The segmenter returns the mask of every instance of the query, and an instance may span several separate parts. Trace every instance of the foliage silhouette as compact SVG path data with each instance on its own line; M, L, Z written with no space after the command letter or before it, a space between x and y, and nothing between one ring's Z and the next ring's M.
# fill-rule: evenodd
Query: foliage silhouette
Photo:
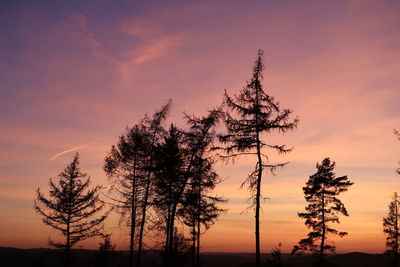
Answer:
M70 265L70 249L78 242L101 234L103 223L110 212L109 210L97 217L95 216L105 208L105 203L99 197L100 187L96 186L90 189L90 177L80 171L78 153L75 154L73 161L58 175L59 181L55 182L50 178L50 194L49 198L42 194L39 187L36 192L37 197L34 203L35 211L43 217L42 221L56 230L62 233L65 237L65 242L55 242L49 239L49 244L57 248L65 249L66 253L66 265Z
M153 184L154 176L154 154L157 146L165 134L165 129L163 125L169 113L170 108L172 100L169 100L167 104L162 107L161 109L154 113L151 119L146 116L142 121L141 124L147 133L149 137L149 143L147 163L147 175L144 186L144 192L142 204L142 208L140 224L138 241L138 245L137 266L141 266L142 251L143 243L143 236L146 223L147 216L146 216L148 207L150 206L150 194L151 194L150 190Z
M399 243L400 233L399 225L400 221L400 199L396 192L395 192L389 205L389 211L387 216L383 218L383 232L387 235L386 240L386 245L387 249L384 254L393 255L394 259L394 266L398 266Z
M158 213L158 217L164 222L161 222L165 230L166 239L165 240L165 266L175 266L173 255L174 247L174 240L175 222L177 218L179 208L183 203L185 193L188 189L196 171L198 160L203 159L211 146L215 137L215 125L220 116L220 110L213 110L203 117L198 117L185 115L188 130L179 129L172 124L162 146L160 145L156 154L155 161L156 180L155 185L155 208Z
M204 227L204 232L210 228L215 222L218 217L224 210L218 207L219 203L227 202L221 197L215 196L211 196L209 192L215 188L215 187L220 181L218 174L214 171L213 166L214 162L209 158L197 158L193 172L193 176L189 184L188 190L184 193L182 205L178 211L178 215L186 226L191 227L192 244L191 248L192 256L192 266L200 266L200 240L202 232L202 227Z
M224 113L224 120L228 133L219 135L219 140L224 146L213 148L226 152L218 155L227 160L234 160L237 156L246 155L254 155L258 158L254 171L250 174L242 185L243 186L247 185L251 195L250 198L251 204L250 208L254 208L255 214L255 235L256 257L256 265L260 267L260 216L262 192L261 188L263 172L268 169L273 173L275 169L286 165L288 163L271 164L267 156L263 149L270 148L280 153L286 153L292 150L285 147L285 145L272 145L265 143L262 139L262 134L267 133L271 133L275 131L283 133L294 129L297 125L299 119L289 120L292 111L288 109L281 109L278 102L264 91L262 83L264 65L263 62L263 51L259 50L257 59L254 64L252 77L240 92L232 98L225 91L224 104L227 109ZM234 112L238 116L232 116L229 112Z
M103 240L99 244L99 249L98 247L99 253L98 257L99 262L98 266L105 267L113 266L111 264L113 259L116 255L115 250L115 246L116 245L111 242L111 234L102 234L101 236Z
M138 247L137 260L137 265L140 266L141 262L144 230L147 218L146 214L149 207L152 183L154 178L154 167L153 165L155 149L165 133L163 125L170 109L171 101L166 104L150 118L146 115L144 119L139 123L127 129L125 133L119 137L118 144L112 147L110 153L106 156L105 161L104 169L109 179L111 186L108 196L112 201L121 215L121 223L126 223L130 229L130 261L129 266L133 266L133 253L136 242Z
M129 266L133 266L133 253L136 242L135 238L137 234L138 226L138 219L141 211L140 207L141 203L140 201L143 196L143 188L145 184L146 170L147 164L148 147L149 142L147 134L140 125L135 125L131 128L127 129L126 133L119 137L118 146L112 146L111 150L105 159L104 169L109 179L111 186L107 197L112 200L112 204L120 215L120 225L124 225L129 227L129 238L130 242L129 253Z
M349 216L344 204L336 196L346 191L353 183L345 176L337 177L333 171L335 166L335 162L331 162L329 158L325 158L321 164L317 163L317 172L309 177L305 187L303 189L306 201L309 203L305 208L306 212L302 213L298 213L298 216L305 219L305 225L312 230L305 239L301 239L298 245L294 246L292 254L301 254L305 252L309 252L318 256L319 264L323 265L326 251L334 253L336 248L334 245L327 244L327 234L339 235L341 237L347 235L347 232L341 232L331 227L330 223L340 223L338 215ZM319 245L315 242L319 239Z

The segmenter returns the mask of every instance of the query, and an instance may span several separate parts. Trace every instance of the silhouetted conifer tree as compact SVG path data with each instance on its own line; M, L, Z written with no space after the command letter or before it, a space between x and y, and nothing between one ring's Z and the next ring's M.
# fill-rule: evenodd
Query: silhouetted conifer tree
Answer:
M283 133L293 129L297 126L298 119L290 121L289 117L292 111L288 109L281 109L278 102L264 91L262 83L264 65L263 62L263 52L259 50L257 59L254 65L252 78L240 92L232 98L225 91L225 97L224 102L228 110L225 114L225 121L227 133L219 136L219 140L224 144L225 155L221 155L224 159L234 158L241 155L254 155L258 158L254 171L250 174L242 185L247 185L250 192L251 207L255 210L255 227L256 265L260 267L260 215L262 192L261 188L263 172L268 169L272 172L278 167L282 167L288 163L276 164L271 164L267 156L264 151L265 148L271 148L280 153L285 153L291 151L283 145L272 145L265 143L262 139L262 134L275 131ZM235 112L237 116L231 115L230 111Z
M399 226L400 228L400 199L396 192L395 192L389 205L389 212L387 216L383 218L383 232L387 235L386 240L386 245L387 249L384 253L394 256L394 266L398 266L399 243L400 231Z
M105 203L99 197L100 186L96 186L90 189L90 177L80 171L78 154L77 152L73 160L58 176L58 181L56 182L50 179L50 194L49 198L42 194L39 188L37 190L37 198L34 202L34 207L37 213L43 216L43 222L60 232L65 236L65 242L55 242L50 239L50 245L59 248L65 249L67 258L66 263L68 266L70 262L70 249L78 242L88 238L100 235L103 223L110 211L105 212L99 216L95 216L104 209Z
M136 242L135 238L137 234L138 221L141 210L142 199L146 182L147 172L147 159L149 151L149 137L146 131L138 125L135 125L131 128L127 129L126 133L119 137L118 145L112 147L105 159L104 169L109 179L111 185L108 196L112 200L114 205L121 216L120 223L129 227L130 244L129 253L129 266L133 266L133 253Z
M186 115L186 119L188 127L187 130L178 129L172 125L163 145L158 148L161 152L157 152L156 163L156 185L158 194L155 197L155 205L159 213L159 218L165 218L166 235L165 250L167 266L175 266L173 254L175 221L177 217L177 211L183 200L183 196L188 187L190 180L193 176L196 165L196 159L202 158L209 149L212 144L215 137L215 132L214 127L220 116L220 110L212 110L207 116L199 118Z
M129 266L133 265L133 252L136 242L138 247L137 260L137 265L140 266L142 252L144 231L146 224L148 207L151 201L150 197L154 174L154 157L155 149L165 134L165 130L163 124L168 114L171 103L171 100L158 111L150 118L145 114L145 118L131 128L127 129L125 134L120 137L117 145L112 147L111 151L105 159L105 164L104 169L109 178L112 186L109 192L109 197L117 207L121 215L122 222L127 222L130 228L130 247ZM135 240L137 235L137 241Z
M172 124L167 134L164 138L164 142L157 149L155 155L155 171L154 192L155 196L153 201L153 205L158 215L158 219L161 225L161 227L165 232L164 255L165 266L172 265L172 254L175 249L170 247L173 246L174 233L175 229L171 232L171 226L174 220L173 211L176 201L179 201L180 188L184 185L185 181L183 170L184 158L182 144L182 133Z
M227 202L223 198L210 195L210 193L220 181L218 174L214 171L213 166L214 162L209 158L197 158L193 171L193 175L190 180L188 188L184 194L183 198L182 205L178 211L178 214L182 222L191 229L192 241L191 251L192 253L192 266L200 266L200 240L201 234L208 230L218 217L224 210L218 207L218 203Z
M294 246L292 254L301 254L305 252L309 252L319 257L319 264L323 264L326 251L335 252L336 246L326 243L328 234L338 235L342 237L348 234L347 232L340 232L332 227L330 223L340 223L339 218L340 214L348 217L348 213L344 205L337 196L343 192L347 191L349 187L354 184L345 176L337 177L333 171L335 166L335 162L331 162L329 158L325 158L321 164L317 163L317 172L309 177L305 187L303 189L306 201L309 203L305 208L306 212L302 213L298 213L298 216L305 219L305 225L312 230L305 239L301 239L298 245Z
M152 186L154 178L154 156L156 148L165 134L165 129L163 124L169 112L171 104L171 100L165 105L152 116L152 118L148 118L147 116L142 120L141 124L147 133L149 140L149 145L147 159L147 176L145 180L144 189L144 193L142 203L142 207L140 225L139 229L138 246L137 265L141 267L141 259L143 243L143 236L146 223L147 216L147 210L151 201L150 196L150 190Z
M111 263L115 255L115 246L116 245L111 242L111 234L102 234L101 236L103 240L99 243L99 249L98 247L99 253L98 262L98 266L104 267L108 267L111 266Z
M271 251L272 260L267 259L267 266L280 267L282 266L282 255L281 248L282 244L279 242L277 246L274 247Z

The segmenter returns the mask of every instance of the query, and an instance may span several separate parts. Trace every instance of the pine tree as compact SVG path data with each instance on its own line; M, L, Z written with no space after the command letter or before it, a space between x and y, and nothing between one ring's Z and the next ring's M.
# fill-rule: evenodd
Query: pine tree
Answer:
M349 216L344 204L336 196L346 191L353 183L345 176L337 177L333 171L335 166L335 162L331 162L329 158L325 158L321 164L317 163L317 172L309 177L305 187L303 189L306 201L309 203L305 208L306 212L302 213L298 213L298 216L305 219L305 225L312 230L305 239L301 239L298 245L294 246L292 254L301 254L305 252L310 252L319 257L319 263L323 265L325 252L335 252L336 246L327 243L327 234L339 235L341 238L349 233L341 232L331 227L330 223L340 223L339 219L339 215Z
M389 212L387 216L383 218L383 232L387 235L386 242L386 248L387 246L386 254L393 255L394 257L394 266L398 266L399 243L400 231L400 199L396 192L395 192L389 205Z
M276 168L285 166L288 163L272 164L268 161L268 157L263 150L270 148L280 153L286 153L292 151L283 145L272 145L265 143L262 139L262 134L275 131L283 133L294 129L297 125L298 120L289 121L292 111L288 109L281 109L278 102L264 91L262 83L264 65L263 62L263 52L260 50L254 65L252 78L240 92L232 98L225 91L225 96L224 103L228 109L225 113L225 124L228 132L219 136L219 139L224 146L214 148L224 150L226 153L220 156L225 159L233 159L241 155L252 155L256 156L257 160L254 171L250 174L242 185L243 186L247 185L250 192L251 207L255 210L255 230L256 264L260 267L260 216L262 193L262 178L264 171L269 170L273 172ZM237 117L231 115L230 111L235 112Z
M57 183L50 179L50 194L49 198L42 194L39 188L36 190L37 198L34 202L35 211L43 217L43 222L60 232L65 236L65 241L61 242L55 242L51 240L49 244L57 248L65 249L67 258L66 263L68 266L70 262L70 249L78 242L101 234L103 223L110 211L107 211L99 216L96 216L105 208L105 204L99 197L100 185L90 189L90 178L84 173L80 171L78 152L71 163L58 176Z

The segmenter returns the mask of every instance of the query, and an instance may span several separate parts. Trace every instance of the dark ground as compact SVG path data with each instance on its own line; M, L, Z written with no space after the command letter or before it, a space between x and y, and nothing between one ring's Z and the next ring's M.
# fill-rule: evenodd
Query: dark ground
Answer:
M5 267L63 267L64 255L59 251L51 249L28 249L4 248L0 248L0 266ZM101 254L95 250L81 250L77 249L72 251L72 262L74 267L123 267L127 266L128 254L126 251L116 251L110 255ZM327 257L327 266L332 267L388 267L393 266L391 260L387 256L375 254L356 253L340 254ZM201 255L201 267L251 267L256 265L251 264L254 260L254 254L248 253L206 253ZM310 256L292 256L284 253L282 256L283 267L312 267L314 258ZM143 267L162 267L161 260L158 252L154 251L148 251L145 255ZM265 266L273 267L273 264L266 264L267 259L271 259L270 255L263 254L262 257ZM183 267L190 267L190 257L183 257L180 259L188 263Z

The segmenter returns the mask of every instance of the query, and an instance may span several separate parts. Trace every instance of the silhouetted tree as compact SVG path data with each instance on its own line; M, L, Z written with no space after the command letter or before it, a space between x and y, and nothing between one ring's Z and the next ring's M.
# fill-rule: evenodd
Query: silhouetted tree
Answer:
M103 240L99 244L99 249L98 247L99 253L98 262L99 262L98 266L106 267L110 266L112 260L115 255L115 246L116 245L111 242L111 234L102 234L101 236Z
M267 156L264 151L264 148L271 148L280 153L286 153L292 150L282 145L269 145L262 140L262 134L277 131L283 133L293 129L297 126L298 119L290 121L289 117L292 111L288 109L281 109L278 102L264 91L262 83L264 65L263 64L263 52L259 50L257 59L254 65L252 78L240 92L232 98L225 91L225 97L224 102L228 110L225 114L225 124L227 129L227 133L219 136L219 140L224 144L223 150L227 153L221 156L226 159L231 159L241 155L254 155L258 158L254 171L250 174L242 185L243 186L247 184L251 195L250 199L252 203L250 207L254 208L255 214L255 232L256 254L256 264L260 267L260 215L262 192L261 188L262 182L262 177L264 170L268 169L272 172L278 167L282 167L288 163L274 164L270 164ZM237 117L231 115L230 111L236 112Z
M278 245L273 248L271 252L272 260L267 259L267 266L281 267L282 265L282 257L281 246L282 246L280 242L279 241Z
M59 248L65 249L67 258L66 263L68 266L70 262L70 249L78 242L88 238L100 235L103 223L110 211L105 212L99 216L95 216L104 209L105 203L99 197L100 186L96 186L90 189L90 177L80 171L78 153L76 153L73 160L58 176L57 183L50 179L50 194L49 198L42 194L38 187L36 194L37 198L34 202L34 207L37 213L43 216L43 222L60 232L65 236L65 242L55 242L50 240L50 245Z
M184 158L182 144L182 133L172 124L167 134L164 138L163 144L159 145L155 154L155 171L154 192L155 196L153 201L153 205L158 215L158 219L161 225L161 227L165 232L164 255L165 266L172 265L172 251L175 249L170 246L173 241L174 229L171 233L171 226L173 223L173 210L176 202L179 197L180 189L185 182L185 179L183 171Z
M177 216L178 207L182 204L184 192L187 190L190 180L193 176L196 165L196 159L202 158L204 154L208 151L213 142L215 135L214 127L220 115L220 110L212 110L207 116L199 118L186 115L186 119L188 127L187 130L178 129L172 125L163 145L159 147L160 152L156 154L160 156L156 160L156 191L157 192L155 199L160 202L155 204L158 208L160 218L165 218L166 235L165 250L167 266L175 266L173 255L175 221Z
M143 202L139 201L143 198L143 194L145 190L147 174L147 162L150 142L147 132L139 125L135 125L131 128L128 128L125 134L120 136L117 145L113 145L105 160L104 169L109 179L111 185L108 196L112 200L114 205L121 216L120 223L127 225L130 230L129 266L133 266L133 253L135 245L135 237L137 233L139 215L141 211L140 206Z
M204 227L203 232L209 229L215 222L218 217L224 210L218 207L218 203L227 202L223 198L216 196L211 196L210 193L220 181L218 174L213 170L213 161L209 158L197 158L193 172L193 176L190 181L188 188L184 194L182 205L178 211L178 214L182 222L191 229L192 241L191 251L192 253L192 266L200 266L200 239L202 232L202 227Z
M389 212L387 216L383 218L383 232L387 235L386 240L386 245L387 249L384 253L394 256L394 266L398 266L399 243L400 231L399 226L400 228L400 199L396 192L395 192L389 205Z
M340 214L348 217L348 213L344 205L337 196L343 192L347 191L349 187L354 184L345 176L337 177L333 171L335 166L335 162L331 162L329 158L325 158L321 164L317 163L317 172L309 177L305 187L303 189L306 201L309 203L305 208L306 212L302 213L298 213L298 216L305 219L305 225L312 230L305 239L301 239L298 245L294 246L292 254L300 254L308 251L319 257L319 264L323 265L324 257L326 251L335 252L336 247L327 243L327 234L333 234L342 237L348 234L347 232L340 232L332 227L329 223L340 223L339 218Z
M149 207L150 199L150 191L154 174L154 157L155 149L165 133L163 125L170 109L171 101L170 101L154 114L151 118L146 115L137 125L127 129L125 134L120 137L117 146L113 146L110 153L106 156L104 169L108 176L112 185L110 192L110 197L118 207L123 219L126 219L128 214L130 229L130 267L133 263L133 252L135 245L135 238L136 232L138 237L137 246L138 246L137 261L137 265L140 267L143 243L143 236L147 218L146 214Z
M168 114L171 104L171 100L169 100L167 104L154 114L151 119L146 116L142 121L141 124L147 133L149 139L147 161L147 175L144 186L144 193L142 203L142 208L139 232L137 263L141 267L141 259L143 243L143 236L147 217L146 216L149 205L150 190L152 186L152 183L154 175L154 156L156 148L162 138L165 134L165 130L163 124Z

